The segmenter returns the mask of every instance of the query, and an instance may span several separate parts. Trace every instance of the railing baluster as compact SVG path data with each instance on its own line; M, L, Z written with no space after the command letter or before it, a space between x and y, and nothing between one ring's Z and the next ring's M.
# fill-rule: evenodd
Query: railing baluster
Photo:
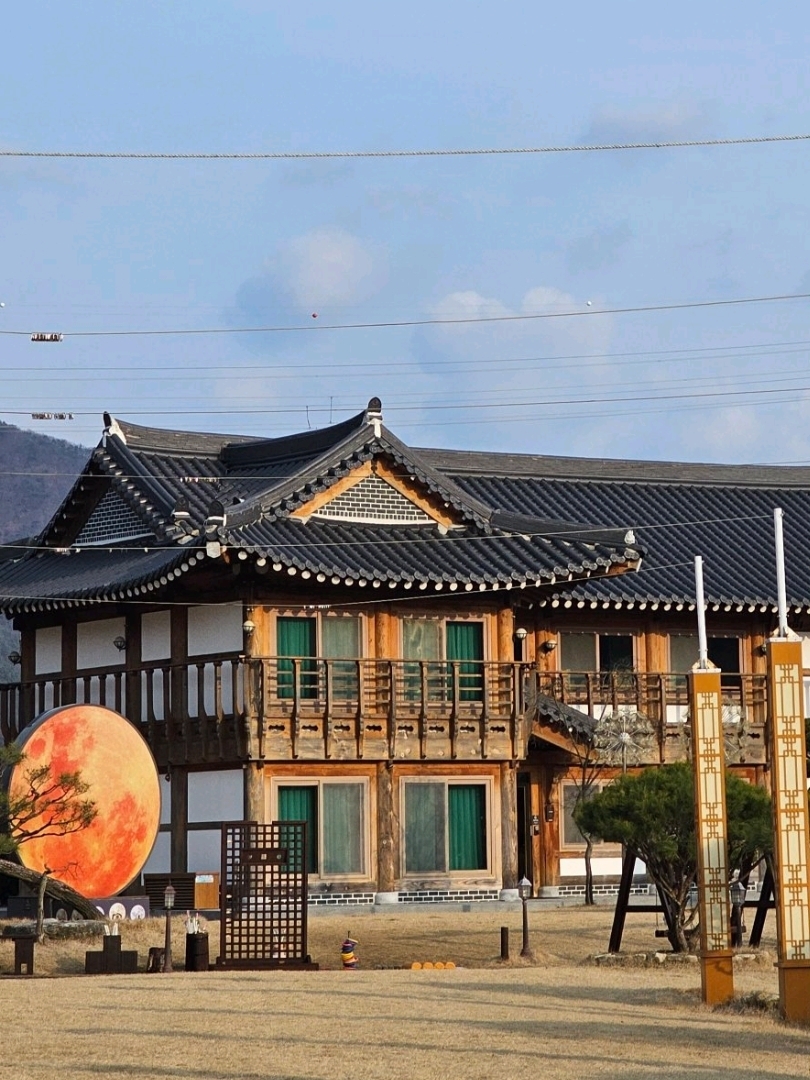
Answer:
M358 689L358 703L356 721L357 725L356 736L356 751L358 759L363 759L365 747L365 696L368 680L365 676L366 671L373 671L372 662L358 660L356 662L356 670Z
M452 660L451 665L452 691L451 734L451 758L455 759L457 755L457 742L460 698L459 679L459 663Z
M332 706L333 698L333 667L334 661L327 659L323 661L325 672L324 709L323 718L324 742L324 755L326 759L331 758L332 752L333 724Z
M300 717L299 713L300 701L299 674L299 662L297 658L291 658L293 690L293 701L291 721L291 754L293 759L297 759L298 755L298 746L300 727Z

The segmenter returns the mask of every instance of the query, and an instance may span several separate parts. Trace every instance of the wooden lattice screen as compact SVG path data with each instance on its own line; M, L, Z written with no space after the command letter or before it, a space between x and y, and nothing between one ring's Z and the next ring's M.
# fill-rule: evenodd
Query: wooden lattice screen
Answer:
M220 955L217 960L217 966L235 968L314 967L307 952L307 842L305 822L284 821L265 824L250 822L231 822L222 824L222 848L220 914Z

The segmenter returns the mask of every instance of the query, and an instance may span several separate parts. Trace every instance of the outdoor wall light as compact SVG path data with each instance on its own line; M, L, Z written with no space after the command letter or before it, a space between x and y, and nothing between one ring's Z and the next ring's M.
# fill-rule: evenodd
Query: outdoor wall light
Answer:
M12 652L8 654L8 660L15 666L21 664L21 657L20 653L16 651L12 651Z
M522 904L522 942L521 957L530 958L532 954L529 943L529 931L527 902L532 893L532 883L525 875L518 883L518 894Z
M168 973L173 972L172 959L171 920L171 912L174 906L175 898L175 888L169 883L164 892L164 905L166 913L165 941L164 948L164 961L163 972Z
M119 635L113 640L113 644L116 649L120 652L125 651L127 643L125 636Z
M519 641L523 642L528 635L528 630L524 627L518 627L515 632L515 635Z
M544 641L540 646L541 651L545 653L550 653L556 650L557 646L556 640L550 639Z
M254 633L256 628L255 624L252 620L248 618L243 622L242 627L244 634L249 637Z

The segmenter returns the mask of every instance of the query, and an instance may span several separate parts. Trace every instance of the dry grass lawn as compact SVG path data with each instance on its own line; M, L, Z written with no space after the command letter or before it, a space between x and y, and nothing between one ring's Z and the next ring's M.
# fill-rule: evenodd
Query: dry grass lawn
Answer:
M471 909L312 917L309 949L322 966L320 973L253 972L0 980L4 1023L0 1075L18 1080L113 1077L237 1080L244 1078L314 1078L330 1080L400 1077L416 1080L501 1077L646 1079L653 1076L710 1080L810 1076L810 1032L780 1023L770 1011L706 1010L699 1002L699 969L694 963L612 968L593 965L588 956L605 950L612 912L605 908L531 911L536 963L498 961L500 924L511 926L513 954L520 948L520 913ZM37 950L38 971L58 976L81 970L86 942L50 942ZM770 957L738 964L736 983L740 995L776 996L776 978ZM630 916L624 945L628 952L655 950L655 915ZM162 922L124 927L124 947L146 948L162 943ZM341 941L348 930L360 943L361 971L336 971ZM413 960L454 960L456 971L403 971ZM11 970L12 945L0 944L0 972ZM176 962L182 961L182 927L176 920Z

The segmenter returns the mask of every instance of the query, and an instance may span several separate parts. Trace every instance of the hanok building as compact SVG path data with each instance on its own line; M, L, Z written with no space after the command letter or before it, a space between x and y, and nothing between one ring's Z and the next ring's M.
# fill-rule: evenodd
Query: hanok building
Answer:
M765 778L765 685L763 644L774 623L772 509L779 504L786 513L789 583L797 630L810 615L810 470L608 461L408 448L383 426L380 403L373 398L366 411L336 426L271 440L144 428L107 416L101 441L49 525L27 548L8 550L0 566L0 605L21 632L21 683L0 687L0 725L7 740L48 707L75 701L99 702L121 712L143 731L164 777L164 825L147 869L204 872L218 869L221 821L295 819L309 822L311 897L320 902L494 897L526 873L538 890L580 887L582 845L570 814L578 754L597 723L615 739L614 768L674 760L686 753L686 677L697 655L691 559L698 552L706 559L711 657L722 670L730 761L755 781ZM594 867L601 876L618 871L617 851L601 849Z

